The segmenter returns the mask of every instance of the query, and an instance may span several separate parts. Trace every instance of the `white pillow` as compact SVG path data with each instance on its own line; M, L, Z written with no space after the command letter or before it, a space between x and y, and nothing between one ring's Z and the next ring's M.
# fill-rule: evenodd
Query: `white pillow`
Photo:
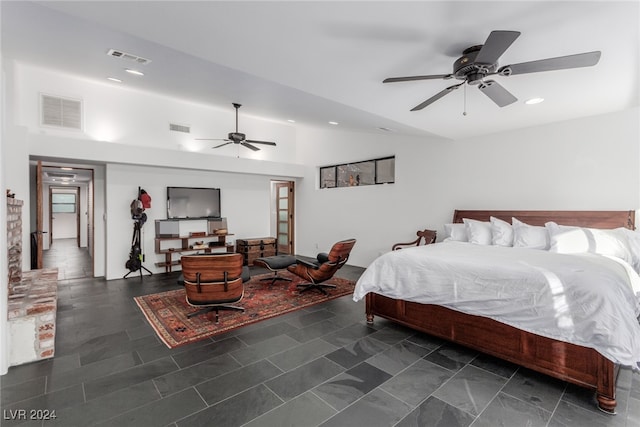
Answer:
M492 231L490 222L486 222L465 218L463 218L463 222L466 228L468 240L471 243L483 245L491 245L492 241Z
M561 253L591 253L620 258L633 266L634 262L627 235L624 228L610 229L598 229L559 225L554 222L549 222L544 225L549 230L550 240L550 251Z
M451 223L444 225L445 235L443 242L450 241L458 241L467 242L468 240L466 227L464 223Z
M529 225L520 221L516 218L512 216L512 224L514 236L513 246L517 247L537 249L549 249L549 234L546 227Z
M490 221L492 233L492 244L500 246L513 246L513 227L507 222L503 220L491 216Z
M630 252L631 261L630 264L639 275L640 273L640 232L624 228L623 232L627 238L628 248Z

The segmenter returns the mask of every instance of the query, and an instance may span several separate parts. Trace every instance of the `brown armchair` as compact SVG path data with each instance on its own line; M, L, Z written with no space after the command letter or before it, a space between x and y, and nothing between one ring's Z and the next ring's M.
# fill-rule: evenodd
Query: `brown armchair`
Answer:
M219 310L225 310L244 311L244 308L230 304L240 301L243 297L244 292L242 276L243 270L243 259L242 254L234 253L223 253L225 254L187 255L181 257L182 271L186 293L186 300L189 305L202 309L187 315L188 318L207 313L207 317L212 320L212 312L215 312L215 322L219 323Z
M435 242L436 238L436 231L432 230L424 229L426 230L421 230L417 231L416 235L418 236L416 240L406 243L397 243L392 246L392 251L404 248L410 246L420 246L421 244L425 245L430 244Z
M297 259L296 263L287 268L289 271L302 278L310 282L296 285L301 288L300 293L312 289L316 289L327 295L325 288L335 288L335 285L323 283L333 277L336 272L347 262L350 253L356 242L354 238L335 243L332 247L329 253L318 253L316 262L310 262L303 260Z

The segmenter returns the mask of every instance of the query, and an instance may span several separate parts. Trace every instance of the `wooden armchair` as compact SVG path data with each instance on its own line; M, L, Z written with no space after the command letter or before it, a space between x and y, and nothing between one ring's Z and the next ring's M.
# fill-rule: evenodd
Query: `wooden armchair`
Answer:
M418 236L416 240L406 243L397 243L392 246L392 251L404 248L410 246L420 246L421 244L425 245L434 243L436 239L436 230L431 230L426 229L424 230L417 231L416 235Z
M233 253L223 254L191 255L182 256L181 260L187 304L200 309L188 314L188 318L202 314L206 314L211 321L215 312L215 323L219 321L218 310L244 311L244 308L232 304L241 300L244 293L242 276L243 266L243 258L241 254Z
M287 269L292 273L308 281L308 283L298 284L297 287L301 288L300 293L312 289L316 289L328 296L325 288L335 288L335 285L323 283L333 277L336 272L347 262L351 251L356 242L354 238L335 243L332 247L329 253L321 253L317 254L317 261L313 262L297 259L296 264L290 265Z

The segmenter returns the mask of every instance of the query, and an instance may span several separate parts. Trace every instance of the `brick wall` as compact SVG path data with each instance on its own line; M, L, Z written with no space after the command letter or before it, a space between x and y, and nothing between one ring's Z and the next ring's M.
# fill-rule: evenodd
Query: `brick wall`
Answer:
M8 268L9 278L8 276L9 295L13 295L13 287L21 282L22 278L22 211L23 201L16 199L7 197L7 238Z
M22 272L22 201L7 197L7 233L9 277L8 284L8 321L9 365L12 366L53 357L55 350L55 342L57 299L57 284L58 272L56 268Z

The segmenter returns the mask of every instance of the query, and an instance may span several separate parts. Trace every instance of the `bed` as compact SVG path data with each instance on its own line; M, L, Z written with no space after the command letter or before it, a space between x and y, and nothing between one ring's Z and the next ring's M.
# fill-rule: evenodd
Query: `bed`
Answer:
M415 302L398 297L392 298L373 291L365 293L361 290L366 302L366 317L368 323L372 323L376 315L428 334L445 339L539 372L577 385L595 390L598 407L606 413L615 413L616 401L615 391L619 365L592 348L563 341L527 331L484 316L469 314L440 305ZM464 218L488 222L491 216L509 222L514 217L527 224L541 226L550 221L565 225L603 229L627 228L634 230L635 211L501 211L479 210L455 210L453 223L462 223Z

